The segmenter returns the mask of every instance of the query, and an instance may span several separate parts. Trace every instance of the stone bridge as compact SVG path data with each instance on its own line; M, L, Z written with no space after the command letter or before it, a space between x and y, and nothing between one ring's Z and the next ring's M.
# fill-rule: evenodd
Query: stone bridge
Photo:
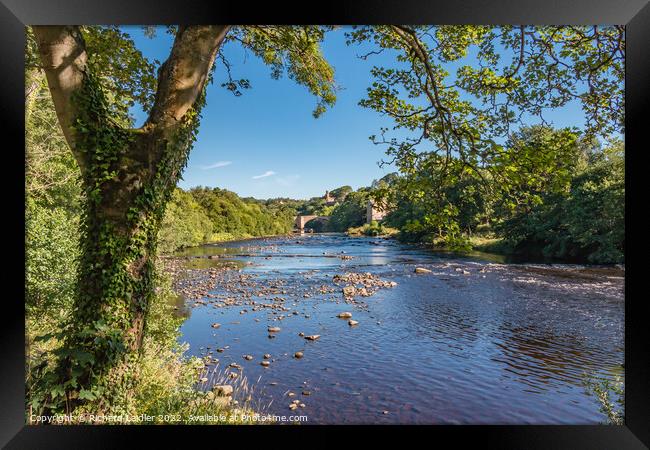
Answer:
M304 230L305 224L314 219L316 219L328 221L329 217L328 216L306 215L300 215L295 218L294 228L301 231Z

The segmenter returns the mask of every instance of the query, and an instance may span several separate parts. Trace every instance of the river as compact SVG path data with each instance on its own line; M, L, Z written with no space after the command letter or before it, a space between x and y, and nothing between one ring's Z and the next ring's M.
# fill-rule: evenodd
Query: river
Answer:
M585 374L611 379L622 374L624 357L624 268L550 264L508 264L491 255L461 256L437 253L383 238L349 237L338 234L310 234L201 246L184 252L207 267L235 260L242 269L228 271L227 281L218 283L203 302L185 301L187 313L180 340L189 344L189 354L217 359L219 372L238 371L251 387L255 404L264 412L279 415L302 414L310 424L592 424L605 420L594 397L586 393L582 383ZM377 288L371 296L354 296L354 303L347 302L342 290L346 283L334 283L333 276L349 273L368 273L397 286ZM336 316L342 312L350 312L358 326ZM293 411L288 406L296 400L305 405ZM298 333L321 336L309 342ZM427 268L431 273L415 274L415 267ZM242 369L228 369L229 363L237 363ZM269 367L260 365L267 353ZM268 332L268 327L280 327L280 332Z

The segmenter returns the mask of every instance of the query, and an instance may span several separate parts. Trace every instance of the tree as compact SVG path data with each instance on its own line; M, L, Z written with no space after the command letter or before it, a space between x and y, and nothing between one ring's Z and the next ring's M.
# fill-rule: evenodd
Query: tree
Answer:
M59 355L59 364L51 379L62 384L65 395L51 395L50 399L63 397L68 408L98 394L97 381L113 367L138 353L146 327L146 320L154 290L154 264L158 233L165 209L196 137L201 109L205 101L205 88L222 45L228 41L237 41L263 59L272 69L272 76L277 77L286 69L290 77L307 87L319 100L314 113L316 117L335 101L332 69L322 57L318 45L326 30L321 27L237 27L223 26L180 26L175 29L175 38L169 57L159 68L155 95L137 91L132 83L141 70L147 72L147 65L128 66L112 73L102 73L102 52L94 52L87 41L93 38L93 31L76 26L34 26L33 30L42 68L45 72L61 129L80 169L85 199L82 220L81 256L73 316L64 334L65 344ZM142 128L132 129L127 113L131 99L125 93L140 95L139 101L150 111ZM224 58L229 77L225 87L237 95L240 87L248 87L244 80L232 81L228 64Z
M352 187L348 185L345 185L330 191L331 196L335 198L338 201L343 201L348 194L353 191Z
M333 231L342 232L346 231L349 227L357 227L364 224L366 219L366 211L367 203L369 198L367 190L359 190L348 194L345 200L333 210L329 221L328 228Z
M425 159L436 164L434 184L441 189L453 183L464 172L480 177L487 189L491 183L510 184L510 173L493 163L504 153L505 141L511 138L517 126L529 125L534 119L545 126L544 113L549 109L561 107L576 99L582 104L586 120L584 138L603 137L607 139L624 130L624 64L625 50L624 27L618 26L422 26L382 25L357 27L347 35L349 43L370 43L373 47L363 58L382 52L395 54L395 64L389 67L372 67L374 80L360 105L375 110L392 118L396 128L406 132L405 138L388 137L388 128L382 128L380 137L372 136L373 142L387 146L388 155L405 176L414 176ZM454 204L449 203L440 207L453 210ZM450 68L456 66L455 74L450 74ZM475 59L468 63L468 55Z

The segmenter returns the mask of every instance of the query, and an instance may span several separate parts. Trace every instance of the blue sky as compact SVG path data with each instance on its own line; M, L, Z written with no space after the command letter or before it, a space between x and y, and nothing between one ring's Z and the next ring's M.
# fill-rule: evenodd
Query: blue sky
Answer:
M381 127L392 127L392 122L378 113L358 106L372 80L370 72L373 65L394 64L393 55L386 53L363 60L357 57L364 49L345 45L344 27L327 34L322 47L324 55L334 68L337 83L341 88L336 105L316 120L311 114L317 101L306 89L286 77L277 80L271 79L269 68L253 55L234 43L228 43L223 52L232 65L233 78L247 78L253 87L237 97L219 85L226 79L222 63L218 63L214 76L215 81L207 89L207 100L197 140L179 186L185 188L201 185L228 189L244 197L268 198L277 197L308 198L324 194L325 190L347 185L357 188L365 186L395 169L390 167L379 168L378 163L384 155L382 147L374 145L369 139L369 135L378 134ZM163 61L167 58L174 38L161 29L153 39L145 37L141 27L123 27L146 57ZM558 126L583 125L583 116L579 106L573 104L548 116ZM141 110L133 109L137 125L141 124L146 116Z

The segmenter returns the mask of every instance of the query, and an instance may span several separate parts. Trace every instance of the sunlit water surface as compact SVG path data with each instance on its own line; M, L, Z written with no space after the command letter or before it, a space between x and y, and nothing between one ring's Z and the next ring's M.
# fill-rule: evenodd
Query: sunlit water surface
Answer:
M217 254L243 263L242 272L262 284L271 285L281 280L288 293L283 304L299 312L279 320L268 310L252 312L250 306L214 307L210 305L191 307L180 338L190 344L190 353L201 357L210 349L229 347L222 353L214 353L223 369L232 361L240 364L247 379L255 384L254 398L269 414L306 414L309 423L514 424L584 424L604 421L595 399L584 391L584 374L610 379L622 372L624 332L624 272L623 268L536 264L505 264L496 257L478 254L468 257L441 254L379 238L352 238L341 235L325 234L264 239L195 248L185 253L195 256ZM347 305L338 285L335 293L319 294L320 285L333 286L332 276L347 272L369 272L399 285L377 291L373 296L361 299L366 305ZM353 327L335 316L349 310L360 324ZM296 398L307 406L293 412L287 406ZM268 368L261 367L262 355L271 353L273 361ZM268 338L267 326L281 326L275 338ZM306 341L299 333L322 335L317 341ZM433 270L428 274L414 274L415 266ZM302 360L292 357L297 350L304 353ZM254 300L268 303L275 295ZM342 254L353 257L349 261L335 257ZM250 362L242 358L246 353L255 356ZM223 324L217 329L210 328L214 321ZM298 394L291 399L286 392Z

